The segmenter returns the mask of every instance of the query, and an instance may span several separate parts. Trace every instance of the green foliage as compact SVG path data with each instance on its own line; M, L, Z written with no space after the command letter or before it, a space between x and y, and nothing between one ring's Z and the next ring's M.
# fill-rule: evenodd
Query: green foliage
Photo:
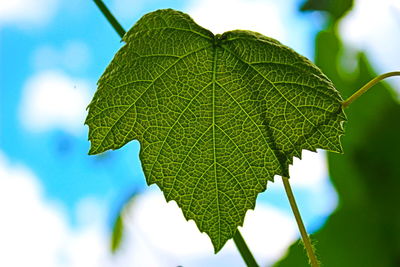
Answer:
M318 255L324 266L363 267L385 266L390 267L400 266L400 212L397 204L400 203L400 162L398 154L400 150L400 143L398 139L400 135L400 105L394 98L390 88L384 84L377 84L373 91L365 94L346 111L349 120L346 134L343 138L343 145L346 153L342 155L328 154L330 176L339 196L339 207L331 216L324 227L312 236L317 241ZM343 47L337 35L332 31L319 33L316 44L316 61L323 71L329 75L344 95L351 95L354 91L376 76L364 55L360 54L358 58L357 76L345 79L338 71L339 67L331 62L340 62L340 57ZM290 249L287 257L276 266L308 266L302 246L295 242Z
M110 247L112 252L115 253L121 246L123 240L124 226L124 217L126 208L129 208L129 206L133 205L139 193L135 191L128 197L127 201L124 202L122 206L118 212L114 222L111 238Z
M343 16L352 8L353 4L353 0L308 0L304 2L304 4L300 7L301 11L323 11L329 14L332 18L335 21L342 17Z
M123 223L122 214L123 213L119 213L114 223L111 239L111 251L114 253L119 249L121 245L124 227Z
M345 119L341 106L342 99L327 77L308 60L277 41L254 32L237 30L215 35L198 25L186 14L168 9L149 13L139 20L122 39L126 43L118 52L98 82L98 89L89 107L89 112L86 122L89 126L90 154L96 154L111 149L117 149L133 139L139 140L141 144L140 157L148 185L155 183L160 187L168 201L175 200L181 208L186 219L194 219L200 231L207 232L217 253L234 234L238 226L242 225L246 211L254 208L257 195L266 189L267 181L273 180L274 175L289 176L288 167L294 156L300 157L302 149L314 151L318 148L342 152L339 137L343 133L342 124Z

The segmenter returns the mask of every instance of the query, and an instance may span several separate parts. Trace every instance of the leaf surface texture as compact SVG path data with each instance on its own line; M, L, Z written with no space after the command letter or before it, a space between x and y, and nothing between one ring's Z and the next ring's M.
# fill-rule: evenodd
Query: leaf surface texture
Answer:
M144 16L128 31L123 40L126 44L120 49L98 82L98 88L90 105L86 122L89 126L90 154L96 154L111 149L116 149L135 139L139 140L141 145L140 157L147 183L158 185L168 201L175 200L181 208L186 219L194 219L200 231L208 233L217 253L235 233L238 226L242 225L247 209L254 209L257 195L266 189L267 181L273 179L275 175L289 176L288 167L294 156L301 157L301 150L306 149L314 151L318 148L341 152L340 136L343 132L342 123L345 119L341 106L342 99L327 77L308 60L275 40L254 32L238 30L216 35L196 24L188 15L171 9L155 11Z

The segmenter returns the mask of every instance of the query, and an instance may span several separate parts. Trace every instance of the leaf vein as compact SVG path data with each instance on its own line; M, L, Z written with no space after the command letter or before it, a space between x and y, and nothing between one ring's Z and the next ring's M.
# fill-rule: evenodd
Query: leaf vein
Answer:
M159 79L170 69L183 59L191 55L208 47L210 46L208 45L206 46L205 46L190 52L184 55L177 60L173 63L154 79L145 89L137 98L136 100L132 101L132 102L126 110L112 125L107 132L102 140L97 147L97 148L101 147L107 138L108 136L117 124L132 107L135 107L136 101L140 99L155 82ZM136 121L136 112L135 115L134 121ZM135 123L133 123L132 125L132 129L133 127ZM116 90L116 87L112 88Z

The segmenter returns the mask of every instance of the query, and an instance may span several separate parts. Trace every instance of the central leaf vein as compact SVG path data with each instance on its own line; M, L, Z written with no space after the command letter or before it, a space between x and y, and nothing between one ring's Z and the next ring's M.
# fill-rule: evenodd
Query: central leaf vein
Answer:
M220 213L219 194L218 182L217 173L217 167L216 150L215 139L216 141L215 134L215 101L216 87L215 89L216 83L217 61L217 47L215 46L213 52L214 50L213 70L212 75L213 73L212 79L213 83L212 98L212 121L213 129L212 127L213 137L213 149L214 171L215 182L216 192L217 209L218 227L218 237L219 235L218 241L219 245L221 242L221 217Z

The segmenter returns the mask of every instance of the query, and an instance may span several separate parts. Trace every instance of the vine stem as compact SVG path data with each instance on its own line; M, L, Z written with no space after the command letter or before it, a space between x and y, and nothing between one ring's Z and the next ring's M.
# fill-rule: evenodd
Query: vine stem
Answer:
M102 0L94 0L95 3L105 17L118 34L121 38L125 35L126 32L119 22L116 19L103 2Z
M376 77L363 86L362 88L355 92L355 93L342 103L342 107L344 108L348 107L351 103L357 99L363 94L367 91L373 86L382 80L389 77L396 76L400 76L400 71L393 71L395 72L390 72L382 74Z
M239 230L237 229L236 233L233 238L234 242L240 253L243 259L248 267L259 267L255 259L247 245Z
M304 245L309 259L310 265L313 267L319 267L319 263L316 257L310 240L309 235L308 235L303 222L297 205L290 185L289 180L287 177L282 177L282 179L286 193L288 199L293 213L297 223L301 236Z

